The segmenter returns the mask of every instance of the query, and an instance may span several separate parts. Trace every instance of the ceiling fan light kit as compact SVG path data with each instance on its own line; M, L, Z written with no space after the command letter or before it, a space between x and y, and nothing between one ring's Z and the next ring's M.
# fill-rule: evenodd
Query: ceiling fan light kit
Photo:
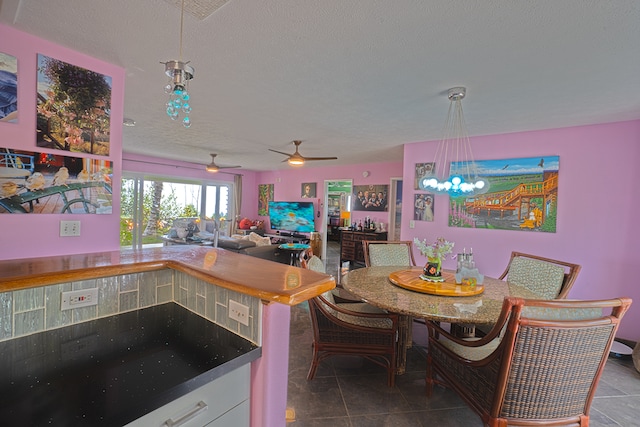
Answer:
M211 153L210 155L212 159L210 165L209 163L206 167L206 172L216 173L220 171L221 169L238 168L242 166L220 166L215 163L215 158L218 154Z
M295 148L295 152L292 154L287 153L271 149L268 150L274 152L288 156L288 158L284 160L290 165L296 167L304 165L305 161L328 160L337 160L337 157L305 157L300 154L298 148L303 141L297 140L293 141Z

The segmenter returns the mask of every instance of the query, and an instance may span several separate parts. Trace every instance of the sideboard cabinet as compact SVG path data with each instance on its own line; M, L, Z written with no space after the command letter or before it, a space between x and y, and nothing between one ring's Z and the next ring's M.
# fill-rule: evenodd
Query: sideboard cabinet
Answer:
M362 241L367 240L373 240L380 241L387 240L387 232L366 232L358 231L342 230L341 235L341 240L340 263L341 264L346 261L353 262L364 263L364 253Z

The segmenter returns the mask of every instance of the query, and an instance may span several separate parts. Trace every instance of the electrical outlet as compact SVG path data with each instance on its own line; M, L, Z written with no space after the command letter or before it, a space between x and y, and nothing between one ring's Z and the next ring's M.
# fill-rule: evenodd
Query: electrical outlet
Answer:
M61 310L65 310L89 306L93 306L98 304L98 288L90 288L92 289L87 289L64 292L61 293Z
M248 306L239 303L233 300L229 300L229 318L233 319L246 326L250 325L249 324L249 310Z
M80 221L71 221L62 220L60 223L60 237L75 236L80 236Z
M409 223L409 227L410 229L414 229L415 227L415 220L410 220Z

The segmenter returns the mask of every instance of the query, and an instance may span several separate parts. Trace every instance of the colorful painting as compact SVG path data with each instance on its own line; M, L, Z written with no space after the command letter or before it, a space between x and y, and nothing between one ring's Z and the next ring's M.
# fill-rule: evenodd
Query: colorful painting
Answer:
M258 190L259 190L258 211L258 216L267 216L269 213L269 201L274 201L274 184L260 184Z
M419 183L420 179L426 176L430 176L435 174L435 162L430 162L428 163L416 163L415 168L414 189L419 190Z
M388 185L360 185L358 186L353 186L352 206L352 210L359 211L388 211Z
M421 193L415 194L414 201L414 220L425 221L434 221L434 195L427 193Z
M303 183L301 186L301 198L315 198L316 196L316 183Z
M13 56L0 52L0 122L18 123L18 99L17 94L18 80L17 59Z
M112 214L112 162L50 154L0 148L0 213L57 214L65 213L86 214Z
M485 179L488 184L488 190L483 194L450 198L449 225L455 227L513 230L532 232L556 232L556 228L559 164L559 156L547 156L543 157L476 161L479 176ZM452 162L451 173L453 176L460 167L460 163Z
M37 147L108 156L110 151L110 119L112 78L53 58L38 54L37 121Z

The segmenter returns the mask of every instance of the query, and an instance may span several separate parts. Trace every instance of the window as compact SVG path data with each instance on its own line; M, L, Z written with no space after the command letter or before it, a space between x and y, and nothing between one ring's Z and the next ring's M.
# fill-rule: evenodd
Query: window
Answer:
M124 173L122 180L120 239L120 246L138 248L145 246L162 244L162 236L168 233L175 218L196 218L199 222L201 231L207 231L207 224L212 231L214 220L220 221L221 234L229 234L232 221L227 220L234 217L230 200L233 185L229 183L220 184L181 180L174 178L142 177Z

